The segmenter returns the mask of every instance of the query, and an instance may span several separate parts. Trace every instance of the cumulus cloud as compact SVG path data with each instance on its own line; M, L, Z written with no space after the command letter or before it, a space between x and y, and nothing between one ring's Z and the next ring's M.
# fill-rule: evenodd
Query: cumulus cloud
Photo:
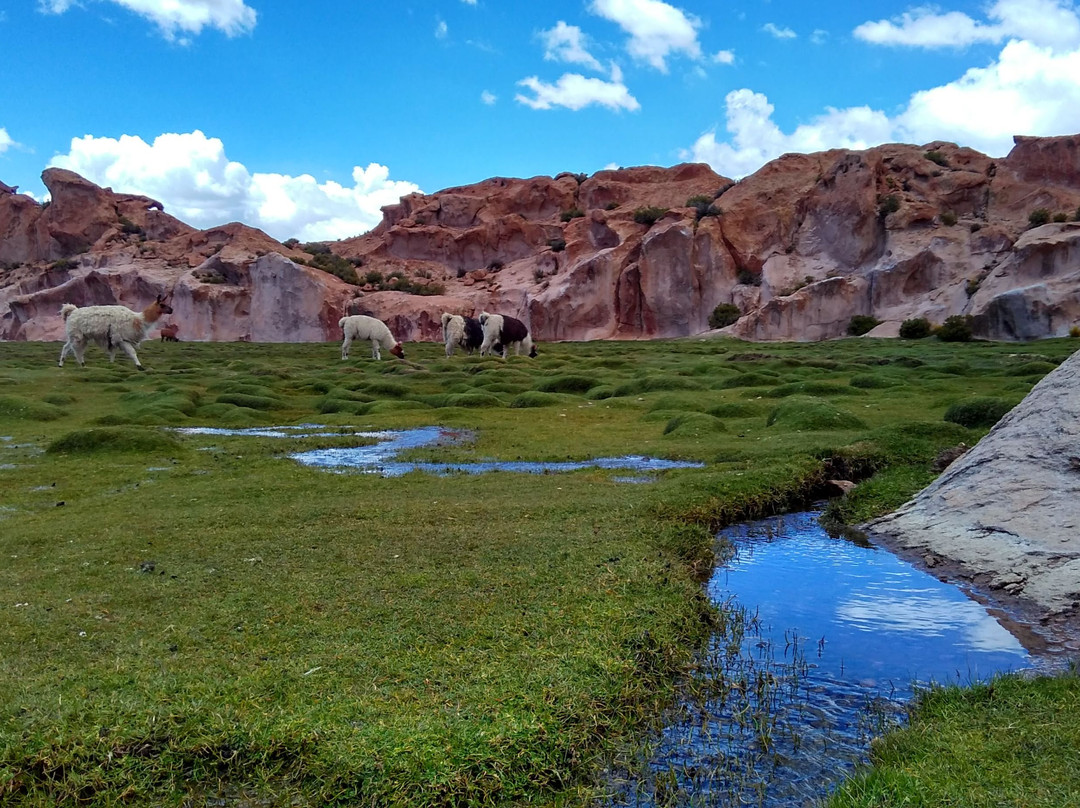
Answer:
M945 47L961 47L981 43L999 43L1009 39L1019 39L1041 46L1062 50L1080 48L1080 19L1071 3L1066 0L997 0L987 8L986 15L991 22L978 21L961 12L953 11L942 13L929 6L915 8L892 19L863 23L854 30L855 37L874 44L930 48Z
M762 26L763 31L778 39L794 39L798 35L791 29L786 27L782 28L771 22L769 22Z
M544 59L549 60L580 64L598 71L602 70L601 64L587 49L585 36L579 27L569 25L560 19L554 28L546 31L541 31L539 36L545 47Z
M255 28L257 12L240 0L107 0L155 23L168 40L182 39L185 34L197 35L206 27L218 29L230 37L248 33ZM62 14L78 3L74 0L39 0L39 9L47 13Z
M970 69L958 80L945 85L915 93L897 120L899 133L904 141L924 142L934 139L954 140L992 155L1003 155L1011 148L1013 134L1058 135L1080 131L1080 51L1057 53L1051 46L1041 47L1029 42L1011 41L1002 50L997 60L987 67Z
M196 132L161 134L149 145L141 137L125 135L118 139L89 136L72 139L70 153L55 157L49 165L69 169L100 185L111 187L118 192L144 194L162 202L167 212L196 227L207 228L237 220L260 229L280 240L295 237L305 241L338 239L364 233L381 221L381 206L396 203L402 196L419 190L414 183L389 180L389 168L375 163L353 167L351 188L333 181L320 183L309 175L293 176L268 173L251 173L243 164L227 159L222 141Z
M772 121L773 108L765 96L745 88L731 92L725 99L725 127L729 136L718 139L715 130L704 133L682 157L710 163L719 173L741 177L787 151L808 152L831 148L862 148L892 141L920 144L947 139L996 157L1005 155L1012 147L1015 134L1050 136L1080 132L1080 50L1059 51L1050 45L1041 46L1029 41L1011 40L987 67L971 68L955 81L915 93L895 117L864 106L841 109L832 109L786 134Z
M436 25L435 32L435 37L438 39L444 39L448 34L448 26L446 22L442 20L439 20Z
M0 127L0 154L2 154L8 149L15 145L15 141L11 138L5 127Z
M515 94L515 100L533 109L549 109L560 106L577 111L593 104L616 110L637 111L641 106L621 80L621 72L616 67L611 81L595 78L588 78L576 73L566 73L554 84L542 81L535 76L522 79L518 84L532 91L535 95Z
M729 65L734 64L735 60L735 55L733 51L727 50L720 50L713 55L712 60L714 63Z
M717 141L715 132L708 132L699 137L692 147L681 154L682 158L710 164L719 173L733 177L742 177L757 170L765 163L787 152L811 152L831 148L863 149L890 140L893 127L886 114L864 106L840 110L831 108L811 122L800 126L790 134L785 134L772 119L774 108L765 95L741 88L726 95L726 129L731 135L730 142Z
M588 8L592 13L616 23L630 36L626 50L636 59L642 61L663 72L667 72L666 60L671 54L682 53L694 60L700 59L702 54L697 35L701 22L698 18L660 0L594 0Z
M494 105L497 101L497 96L489 91L485 89L481 94L481 101L486 105Z

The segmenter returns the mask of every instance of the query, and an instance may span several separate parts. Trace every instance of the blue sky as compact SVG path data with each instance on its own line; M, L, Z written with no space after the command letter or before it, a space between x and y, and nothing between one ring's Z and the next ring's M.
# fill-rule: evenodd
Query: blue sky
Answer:
M322 240L358 235L378 223L381 207L412 191L431 192L496 176L526 177L636 165L707 161L720 173L737 179L785 152L950 140L999 157L1009 152L1013 136L1080 133L1080 11L1066 0L1003 0L917 5L876 0L855 4L772 1L726 2L639 0L418 0L288 3L277 0L10 0L0 7L0 41L7 47L0 71L0 180L44 200L41 170L52 165L66 167L117 191L146 194L163 202L167 211L200 228L240 220L282 239Z

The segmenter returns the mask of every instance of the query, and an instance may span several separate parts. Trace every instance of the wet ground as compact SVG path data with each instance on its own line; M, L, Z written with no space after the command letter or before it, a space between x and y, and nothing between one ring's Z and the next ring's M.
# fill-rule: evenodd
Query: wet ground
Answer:
M699 462L669 460L639 455L594 458L589 460L552 462L487 460L483 461L443 463L401 461L396 458L406 450L460 442L465 436L459 431L434 426L402 430L344 432L340 431L325 431L321 426L309 424L296 426L242 429L184 428L178 431L187 434L296 438L354 436L375 441L370 444L352 447L323 448L294 453L288 456L304 465L338 471L349 470L395 477L416 471L439 475L455 473L480 474L495 472L509 472L539 474L558 473L590 468L625 470L637 472L636 476L614 478L620 482L644 483L654 479L647 474L677 468L697 468L705 466Z

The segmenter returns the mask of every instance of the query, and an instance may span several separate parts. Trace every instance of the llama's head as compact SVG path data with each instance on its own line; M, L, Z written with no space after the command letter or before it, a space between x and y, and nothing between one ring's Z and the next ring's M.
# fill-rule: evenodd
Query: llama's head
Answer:
M537 349L535 344L532 344L530 352L528 357L535 358L537 357Z
M390 353L395 356L401 359L405 359L405 355L401 343L395 343L395 345L391 348Z
M155 300L155 304L162 314L172 314L174 309L167 303L168 295L158 295Z

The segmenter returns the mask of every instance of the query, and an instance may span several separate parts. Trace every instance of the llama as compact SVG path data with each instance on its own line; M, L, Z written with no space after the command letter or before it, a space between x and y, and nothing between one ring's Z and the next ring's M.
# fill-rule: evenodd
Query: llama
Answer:
M84 366L84 351L87 343L93 341L107 352L110 363L114 360L116 349L121 348L133 361L137 369L144 370L134 347L145 340L150 330L163 314L171 314L173 310L165 301L165 297L160 296L140 313L119 305L105 305L78 307L72 304L63 304L60 314L65 319L67 340L62 349L58 364L62 368L66 354L73 353L80 366Z
M345 316L338 322L344 333L341 355L342 360L347 360L350 346L353 340L370 340L372 347L372 359L381 360L380 346L399 358L404 359L405 355L401 345L394 337L385 323L373 317L362 315Z
M536 357L537 351L527 328L523 322L510 316L501 315L482 312L479 319L483 329L484 337L480 352L482 356L492 352L500 353L506 359L510 346L514 346L516 356L521 354L523 349L529 357Z
M446 354L448 358L452 356L455 348L459 346L464 349L471 355L474 350L481 347L483 340L483 331L479 321L471 317L465 317L443 312L442 317L442 330Z
M159 332L161 341L165 342L169 341L174 342L179 342L178 331L178 326L174 324L169 324L161 327Z

